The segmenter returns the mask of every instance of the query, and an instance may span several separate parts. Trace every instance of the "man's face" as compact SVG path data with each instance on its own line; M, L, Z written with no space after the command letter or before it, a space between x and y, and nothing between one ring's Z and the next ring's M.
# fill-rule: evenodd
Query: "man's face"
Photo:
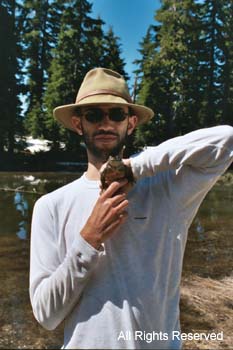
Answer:
M80 118L79 133L83 135L84 141L86 145L88 153L98 161L104 162L108 159L109 155L115 155L119 154L126 142L129 134L131 134L136 124L136 116L129 116L129 111L127 106L120 107L116 105L110 104L108 105L98 105L82 108L82 114L78 119Z

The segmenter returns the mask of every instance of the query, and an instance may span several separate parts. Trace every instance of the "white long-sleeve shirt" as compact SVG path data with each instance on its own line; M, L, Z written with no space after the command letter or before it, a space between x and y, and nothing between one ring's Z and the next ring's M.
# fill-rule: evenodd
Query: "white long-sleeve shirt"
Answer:
M226 125L198 130L167 141L156 147L152 147L131 158L132 171L138 180L129 194L128 218L116 233L104 243L100 251L92 247L81 237L80 232L87 220L99 195L99 181L89 181L85 175L71 183L51 193L42 196L35 204L32 222L30 276L30 296L34 314L39 323L47 329L52 330L65 319L64 348L87 349L176 349L181 348L181 340L173 336L175 331L180 331L179 310L180 284L183 258L186 242L188 229L202 201L207 193L233 160L233 128Z

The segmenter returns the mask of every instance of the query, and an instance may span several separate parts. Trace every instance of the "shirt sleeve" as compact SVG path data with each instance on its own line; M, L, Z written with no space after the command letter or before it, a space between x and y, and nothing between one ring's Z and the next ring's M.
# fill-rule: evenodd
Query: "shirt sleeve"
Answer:
M204 172L218 175L224 172L231 163L233 159L233 127L225 125L227 126L219 126L197 130L182 136L171 139L155 147L148 148L136 156L131 158L131 164L133 173L136 179L147 176L153 176L158 172L173 169L179 169L181 166L186 165L200 169Z
M149 148L135 157L131 158L131 164L134 175L137 179L148 176L161 175L166 191L172 210L177 217L189 227L203 199L219 178L230 165L233 159L233 128L229 126L219 126L215 127L197 130L182 136L171 139L163 143L156 147Z
M30 271L30 298L33 310L34 316L43 327L49 330L55 329L69 313L78 301L86 284L102 253L102 251L94 248L85 241L78 232L70 250L66 254L65 259L62 260L58 247L57 236L53 213L49 204L48 196L42 196L36 203L34 207L32 219L31 240Z

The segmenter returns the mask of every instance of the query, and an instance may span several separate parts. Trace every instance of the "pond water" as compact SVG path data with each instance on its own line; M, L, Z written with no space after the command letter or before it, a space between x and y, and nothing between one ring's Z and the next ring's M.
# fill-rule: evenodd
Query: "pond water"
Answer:
M81 174L69 173L6 173L0 173L0 271L1 277L0 294L1 298L0 311L0 348L59 348L62 343L62 326L52 332L45 331L37 323L32 314L28 295L29 267L30 225L33 205L40 196L78 178ZM220 180L208 194L202 204L190 229L184 261L184 275L192 274L219 279L232 274L233 258L233 181L231 184Z

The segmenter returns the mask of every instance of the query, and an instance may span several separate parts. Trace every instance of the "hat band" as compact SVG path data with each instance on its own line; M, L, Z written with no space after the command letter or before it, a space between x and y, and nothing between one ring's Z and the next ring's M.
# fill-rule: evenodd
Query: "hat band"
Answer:
M131 100L130 95L127 99L125 96L125 95L117 93L114 91L105 89L102 89L98 90L94 90L93 92L83 95L76 99L76 103L77 103L86 98L92 96L102 94L108 94L117 96L122 98L128 102L129 103L133 103L132 98Z

